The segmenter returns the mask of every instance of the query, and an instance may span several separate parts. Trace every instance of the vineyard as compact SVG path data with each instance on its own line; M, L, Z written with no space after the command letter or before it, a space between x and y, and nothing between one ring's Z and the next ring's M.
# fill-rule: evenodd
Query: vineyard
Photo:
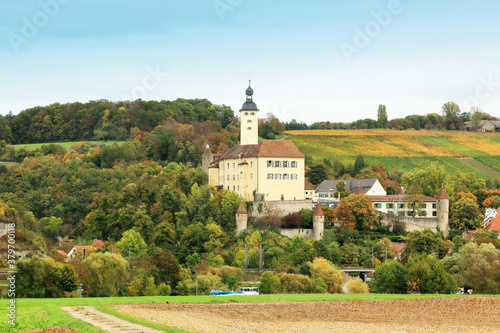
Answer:
M495 178L500 179L500 135L496 133L484 133L453 131L427 131L361 130L307 130L303 131L287 131L288 138L294 141L303 154L315 160L333 160L337 159L345 163L354 163L355 157L359 155L363 156L368 164L383 164L388 171L396 170L407 171L417 167L422 168L434 161L439 161L450 174L456 171L467 172L472 172L481 178Z

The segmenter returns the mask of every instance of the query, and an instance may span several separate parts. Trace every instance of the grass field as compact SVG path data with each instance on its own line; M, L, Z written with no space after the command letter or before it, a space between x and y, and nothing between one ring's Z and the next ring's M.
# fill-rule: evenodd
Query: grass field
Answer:
M74 142L59 142L45 143L25 144L13 145L13 147L17 149L18 148L23 147L29 149L34 149L41 148L42 145L56 144L61 146L65 149L68 150L74 145L83 141L73 141ZM112 145L114 142L120 145L124 142L122 141L84 141L92 145L102 144L107 145Z
M482 133L455 131L405 131L383 130L307 130L305 131L289 131L284 133L294 141L302 153L316 160L328 159L332 161L337 159L345 163L354 163L356 156L362 155L369 165L378 164L383 164L389 172L394 170L409 171L417 167L424 168L432 162L437 161L444 165L448 173L451 174L458 170L462 172L472 172L477 176L484 179L495 178L500 179L499 174L493 171L500 171L500 133ZM475 159L465 161L460 158L469 157Z
M377 294L284 294L280 295L268 295L237 297L193 296L181 296L161 297L157 296L147 297L121 297L99 298L73 298L51 299L16 299L16 318L17 326L13 327L7 323L7 316L2 316L0 323L0 332L20 332L58 326L69 327L86 332L100 332L95 327L82 321L75 319L61 309L60 306L79 306L90 305L103 312L108 313L129 321L169 332L183 332L182 330L172 329L121 313L111 307L110 304L144 303L193 303L216 303L223 302L227 303L250 302L291 302L316 301L376 300L391 299L437 298L456 297L458 295L399 295ZM0 299L0 306L4 312L9 304L9 299Z

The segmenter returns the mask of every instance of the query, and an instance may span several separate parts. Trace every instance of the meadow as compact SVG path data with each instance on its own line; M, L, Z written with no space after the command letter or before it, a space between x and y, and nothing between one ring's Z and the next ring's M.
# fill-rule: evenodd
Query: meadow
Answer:
M140 324L167 332L186 332L183 330L173 329L122 313L110 306L116 304L146 303L155 304L177 303L181 304L196 303L209 303L288 302L323 301L379 300L416 299L459 297L455 295L417 295L413 294L401 295L379 294L279 294L277 295L266 295L238 297L196 296L172 296L166 297L160 296L138 297L81 298L37 299L16 299L16 328L7 323L7 316L3 314L0 324L0 332L20 332L57 326L68 327L85 332L101 332L96 327L76 319L59 308L63 306L83 306L88 305L93 306L98 310L132 322ZM0 307L5 311L9 303L9 299L0 299Z
M484 133L457 131L420 131L410 130L406 131L384 130L305 130L303 131L290 131L284 132L297 146L303 154L317 160L327 159L331 161L337 159L344 163L354 163L356 156L362 155L369 165L382 164L390 172L394 170L409 171L415 168L424 168L432 162L437 161L444 165L448 173L452 174L456 171L471 172L483 179L500 178L500 135L496 133Z
M62 146L64 149L68 150L74 145L81 142L86 142L91 145L95 145L99 144L110 145L116 143L120 145L124 142L122 141L114 141L110 140L108 141L83 141L61 142L39 143L28 144L24 144L12 145L13 147L17 149L18 148L23 147L27 149L35 149L40 148L44 145L55 144Z

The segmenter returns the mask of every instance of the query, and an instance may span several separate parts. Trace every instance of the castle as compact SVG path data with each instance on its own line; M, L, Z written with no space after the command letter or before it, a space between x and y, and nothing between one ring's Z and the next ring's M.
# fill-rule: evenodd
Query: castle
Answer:
M224 151L219 155L212 154L208 144L202 156L202 168L208 173L209 179L208 183L220 189L234 191L246 201L254 203L249 215L257 218L268 214L272 211L274 215L281 217L304 208L312 209L312 201L310 193L306 196L306 192L311 192L310 188L305 185L305 157L291 140L258 140L258 116L259 110L253 99L253 90L250 84L246 91L246 99L240 111L240 144Z

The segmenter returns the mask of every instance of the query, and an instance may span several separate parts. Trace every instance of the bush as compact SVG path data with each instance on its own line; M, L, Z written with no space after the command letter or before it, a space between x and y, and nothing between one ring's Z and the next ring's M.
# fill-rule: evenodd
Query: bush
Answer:
M323 258L319 257L320 258L315 258L312 264L310 264L311 270L311 277L314 279L322 279L327 286L326 290L330 293L341 293L344 280L340 271L337 267L330 262Z
M308 276L297 274L290 274L286 273L281 275L280 278L283 293L326 293L327 291L314 283Z
M285 216L283 225L281 226L284 228L300 228L302 225L304 218L297 212L293 213L290 213L286 216Z
M363 282L364 281L360 278L356 278L358 279L353 279L348 281L347 284L348 293L353 294L369 293L369 288L367 284Z
M262 275L260 283L259 288L260 293L265 294L275 294L280 292L281 288L281 282L279 277L275 276L272 272L268 271L267 271L262 274Z
M160 295L163 296L169 296L171 293L171 286L163 283L159 285Z
M375 271L375 276L370 282L370 286L373 292L378 293L399 294L403 294L407 292L406 267L401 264L394 261L389 261L378 266Z

